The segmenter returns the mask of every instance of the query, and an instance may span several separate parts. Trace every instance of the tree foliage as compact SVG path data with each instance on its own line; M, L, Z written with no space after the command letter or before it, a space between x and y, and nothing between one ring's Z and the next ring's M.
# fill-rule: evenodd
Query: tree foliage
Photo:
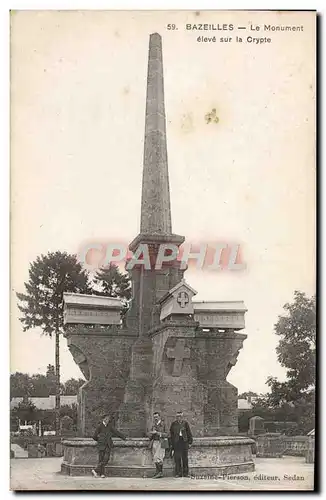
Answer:
M57 252L50 252L46 255L38 256L35 261L30 264L29 273L29 281L24 283L25 289L25 293L17 293L17 297L19 301L18 306L23 315L19 320L22 322L24 331L37 327L41 329L43 333L51 337L57 331L61 331L63 326L63 292L86 293L91 293L91 289L87 272L83 270L75 255L70 255L65 252L55 251Z
M16 372L10 375L10 398L17 397L25 397L25 396L29 397L34 395L34 386L30 375L20 372Z
M278 360L282 366L286 368L286 381L280 382L276 377L268 377L267 384L271 391L268 395L268 406L273 409L276 413L280 411L285 419L293 419L297 424L297 432L306 433L314 427L315 409L316 355L316 296L310 297L299 291L295 291L293 304L288 303L284 305L285 314L279 317L275 327L275 333L281 338L276 349Z
M239 430L245 433L248 429L248 421L253 416L261 416L270 426L274 423L284 427L287 433L305 434L315 427L315 390L316 348L316 296L308 297L303 292L295 291L293 304L287 303L284 307L284 314L279 317L275 327L275 332L280 339L276 349L278 360L282 366L286 368L286 381L281 382L275 377L268 377L267 382L271 392L253 399L253 408L249 411L241 412L239 416ZM240 396L254 395L250 391Z
M11 417L18 420L19 419L23 422L27 421L28 422L33 422L39 419L39 411L33 403L29 401L23 400L16 407L12 409L11 413Z
M51 379L55 380L55 369L54 365L50 364L47 367L46 374L46 376L50 381Z
M77 430L77 416L78 414L77 409L77 405L75 404L70 405L72 406L64 405L62 406L60 410L61 416L62 418L66 417L70 419L72 425L69 427L75 430ZM67 420L66 418L66 422L68 422Z
M55 384L55 380L49 371L47 371L47 375L41 374L36 374L30 375L19 372L14 373L10 375L10 394L11 398L16 397L47 397L55 394L56 387ZM61 395L77 395L79 389L85 382L82 378L77 379L72 378L61 384Z
M81 386L85 383L85 380L81 378L77 379L71 378L65 382L63 390L63 394L66 395L77 395Z
M279 344L276 351L278 355L278 359L281 365L287 368L287 377L297 389L298 393L315 385L315 368L316 346L316 300L315 296L309 298L303 292L296 291L294 295L294 303L285 305L284 308L288 314L280 317L275 326L275 332L280 338Z
M288 402L294 402L308 396L309 400L309 394L314 391L315 384L316 356L316 297L307 297L303 292L296 291L294 295L294 302L291 304L287 303L284 307L286 314L279 317L278 321L275 326L275 332L280 338L276 351L280 364L287 369L287 379L284 383L279 381L274 377L268 377L267 383L271 390L270 403L273 406Z
M111 263L109 266L101 269L96 272L94 279L95 284L99 285L100 290L95 293L112 297L117 297L121 299L123 303L125 308L127 308L129 301L131 297L131 289L130 280L129 276L125 273L120 272L119 268L115 265Z

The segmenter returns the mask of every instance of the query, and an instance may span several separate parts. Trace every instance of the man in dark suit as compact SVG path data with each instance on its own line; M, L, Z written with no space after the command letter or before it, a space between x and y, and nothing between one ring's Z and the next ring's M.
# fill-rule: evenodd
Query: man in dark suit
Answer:
M192 443L193 439L189 424L183 417L183 411L178 411L176 416L176 420L171 425L170 429L170 433L171 445L174 452L175 470L175 477L189 477L188 456L188 450Z
M93 437L94 440L97 441L98 451L98 464L97 468L92 470L93 477L105 477L105 467L108 462L110 458L111 451L113 444L112 437L115 436L124 440L128 439L121 433L115 429L111 421L110 415L104 415L101 423L97 427Z

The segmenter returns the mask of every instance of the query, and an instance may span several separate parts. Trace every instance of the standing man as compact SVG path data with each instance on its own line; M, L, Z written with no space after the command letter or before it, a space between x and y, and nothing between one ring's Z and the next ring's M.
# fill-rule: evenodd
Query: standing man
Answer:
M98 464L97 468L92 470L93 477L105 477L105 467L108 462L110 458L111 451L113 447L112 435L118 437L126 441L126 437L124 435L114 428L110 415L107 414L102 416L102 421L97 427L93 437L94 440L97 441L98 451Z
M166 430L165 425L161 418L159 413L155 412L153 415L153 424L152 429L150 432L150 443L152 450L153 460L156 467L156 472L153 478L163 478L163 462L165 454L165 450L168 448L168 442Z
M193 441L193 439L189 424L183 417L183 411L178 411L176 415L176 420L171 424L170 431L170 435L172 448L174 452L175 468L175 477L189 477L188 456L188 450Z

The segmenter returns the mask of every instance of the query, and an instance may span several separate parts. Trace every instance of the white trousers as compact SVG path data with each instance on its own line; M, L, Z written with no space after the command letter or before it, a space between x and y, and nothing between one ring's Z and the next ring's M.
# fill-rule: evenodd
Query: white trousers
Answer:
M152 446L152 450L154 463L163 463L163 461L165 454L165 448L164 450L161 446L160 440L154 440Z

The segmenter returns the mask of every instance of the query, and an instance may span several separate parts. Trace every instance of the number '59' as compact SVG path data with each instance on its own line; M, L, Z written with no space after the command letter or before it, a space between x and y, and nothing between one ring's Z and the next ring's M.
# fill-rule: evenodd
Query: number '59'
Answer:
M168 24L167 26L167 30L177 30L177 28L175 24Z

